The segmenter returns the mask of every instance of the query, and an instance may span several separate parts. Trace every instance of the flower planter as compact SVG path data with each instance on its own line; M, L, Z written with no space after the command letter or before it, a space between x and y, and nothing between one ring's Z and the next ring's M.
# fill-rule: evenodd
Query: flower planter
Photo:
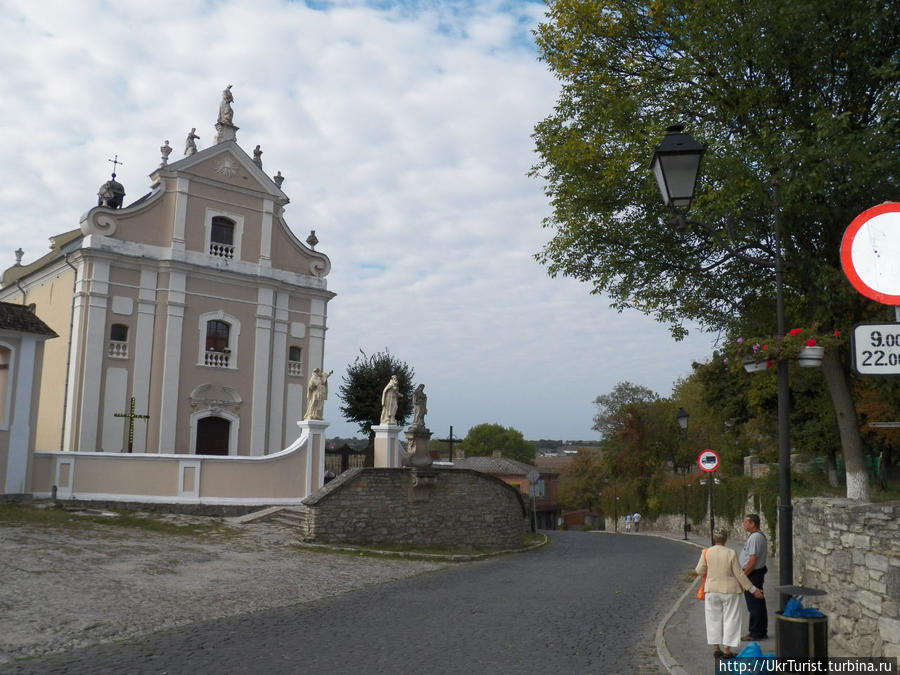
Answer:
M801 367L810 368L818 367L821 365L824 355L824 347L820 346L808 346L800 349L797 357L798 363Z
M764 360L759 361L748 358L742 361L742 364L746 372L751 372L763 371L772 366L772 361Z

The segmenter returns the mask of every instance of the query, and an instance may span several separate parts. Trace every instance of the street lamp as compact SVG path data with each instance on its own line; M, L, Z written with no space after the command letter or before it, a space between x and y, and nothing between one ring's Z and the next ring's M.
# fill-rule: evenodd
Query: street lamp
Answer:
M655 150L651 166L666 205L673 210L680 226L687 222L685 214L692 201L700 163L706 148L683 132L682 125L669 126L666 135ZM792 512L790 474L789 386L787 361L779 358L777 369L779 482L778 526L780 585L787 586L793 584ZM774 218L773 226L774 250L772 258L765 259L748 256L733 248L729 252L753 265L773 268L775 277L777 338L783 338L785 334L783 279L784 261L781 251L781 227L777 185L773 184L772 194ZM702 227L722 245L727 246L724 239L708 224L690 221ZM788 596L781 593L781 608L785 606Z
M666 205L672 208L688 210L692 202L701 159L706 148L683 132L683 125L668 126L666 135L655 150L651 167L658 184Z
M683 539L688 541L688 533L689 529L687 517L687 482L686 480L687 466L682 466L683 482L682 486L683 490ZM689 415L683 408L679 407L675 417L678 424L681 429L686 432L688 427ZM673 469L677 468L673 458Z

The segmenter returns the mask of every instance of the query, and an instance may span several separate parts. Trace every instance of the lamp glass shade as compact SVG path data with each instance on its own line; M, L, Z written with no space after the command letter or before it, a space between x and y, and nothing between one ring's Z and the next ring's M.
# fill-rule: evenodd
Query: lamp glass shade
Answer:
M665 204L674 208L688 210L693 198L700 164L705 148L689 135L683 133L680 124L668 128L666 135L661 143L656 147L651 165L651 169L656 179Z
M688 427L689 415L683 408L679 408L677 412L675 417L681 429L687 429Z

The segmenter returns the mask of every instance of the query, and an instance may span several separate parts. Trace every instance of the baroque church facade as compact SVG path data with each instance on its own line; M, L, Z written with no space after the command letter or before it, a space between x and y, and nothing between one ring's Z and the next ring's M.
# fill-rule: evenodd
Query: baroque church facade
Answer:
M281 189L280 171L273 179L263 171L259 145L251 158L237 143L229 87L222 94L214 145L197 151L194 129L188 134L184 157L169 164L170 148L166 140L160 164L150 175L150 193L123 207L124 187L112 177L99 191L99 204L83 214L78 228L51 238L51 252L28 264L18 263L3 273L0 301L28 306L59 338L46 342L36 414L35 449L95 452L171 453L209 455L267 455L286 448L297 435L295 423L303 416L306 380L313 369L323 367L327 304L334 294L327 289L330 259L315 249L315 233L304 244L293 233L282 215L289 199Z

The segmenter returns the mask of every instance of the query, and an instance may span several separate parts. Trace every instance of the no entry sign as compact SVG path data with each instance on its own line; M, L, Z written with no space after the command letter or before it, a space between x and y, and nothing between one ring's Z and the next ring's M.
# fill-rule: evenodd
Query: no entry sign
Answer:
M860 294L883 304L900 305L900 209L900 203L890 202L867 209L856 217L847 228L842 239L840 255L843 269L849 281Z
M707 449L700 453L697 459L697 463L700 469L707 472L714 472L718 467L720 462L720 458L714 451Z

